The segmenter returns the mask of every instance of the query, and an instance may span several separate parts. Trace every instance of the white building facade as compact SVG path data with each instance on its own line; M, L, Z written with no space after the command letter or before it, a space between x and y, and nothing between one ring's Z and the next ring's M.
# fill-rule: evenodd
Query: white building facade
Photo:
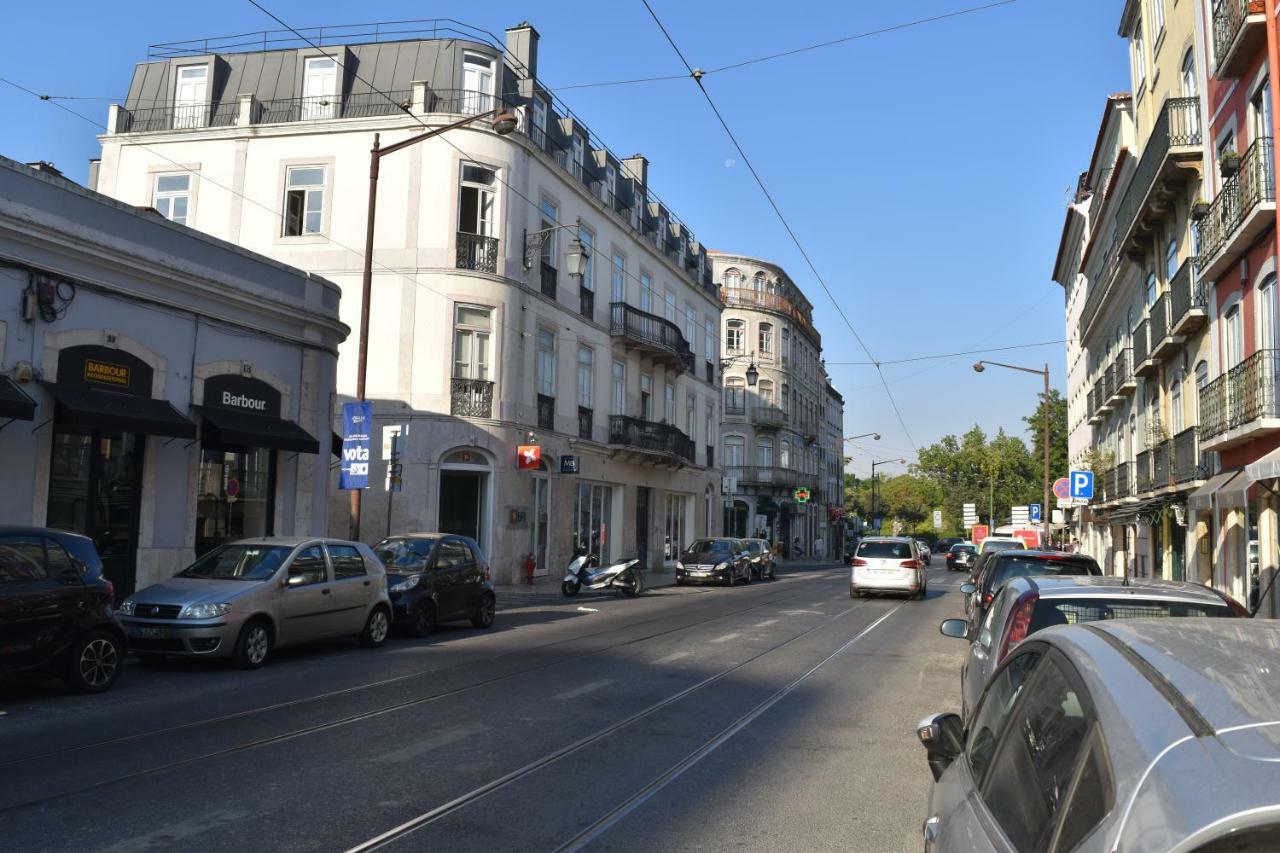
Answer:
M359 320L370 152L376 133L384 147L436 127L507 104L521 116L517 132L499 136L485 119L388 156L380 164L366 386L383 446L364 497L361 538L373 542L389 531L438 530L475 536L500 581L522 580L530 556L539 575L560 570L580 544L608 559L637 555L651 568L669 561L693 536L719 532L717 346L721 306L704 250L680 221L651 193L644 157L617 158L537 82L538 33L527 24L508 30L505 45L480 35L238 53L180 51L137 66L128 103L113 108L95 180L99 190L331 279L343 288L343 319L354 328ZM355 335L341 349L337 375L340 401L355 397L357 354ZM392 433L400 433L403 490L389 493L387 472ZM536 444L542 459L533 469L517 468L517 447ZM334 534L348 531L345 501L337 500L329 523ZM588 258L582 275L566 274L570 246Z

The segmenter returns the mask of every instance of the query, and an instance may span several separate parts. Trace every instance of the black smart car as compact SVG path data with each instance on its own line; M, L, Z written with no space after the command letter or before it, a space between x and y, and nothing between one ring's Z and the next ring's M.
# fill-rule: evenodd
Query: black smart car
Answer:
M385 566L395 625L405 629L414 637L426 637L438 623L467 620L476 628L489 628L495 621L496 597L489 566L476 542L466 536L437 533L415 533L389 537L374 547L374 552Z
M32 671L46 671L60 675L71 689L88 694L108 690L116 681L124 661L126 642L123 631L113 620L114 586L103 575L102 561L89 538L67 532L38 527L0 526L0 676Z

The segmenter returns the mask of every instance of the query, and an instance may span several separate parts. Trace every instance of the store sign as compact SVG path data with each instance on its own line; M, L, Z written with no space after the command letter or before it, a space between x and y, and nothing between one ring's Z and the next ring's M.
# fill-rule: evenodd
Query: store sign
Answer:
M538 445L519 445L517 453L517 466L518 470L535 470L540 468L541 462L541 447Z
M579 458L575 455L563 455L560 459L560 474L579 474Z
M203 403L205 407L231 410L275 418L281 418L282 398L280 392L262 380L235 374L223 374L207 378L204 384Z
M81 345L60 350L58 357L57 384L65 386L112 391L146 397L150 396L153 373L152 368L140 359L125 351L94 345Z
M343 434L340 481L339 489L348 490L364 489L368 487L369 465L371 449L372 405L368 401L343 403Z
M811 498L811 491L807 488L802 487L794 490L793 497L796 503L803 504L808 503Z

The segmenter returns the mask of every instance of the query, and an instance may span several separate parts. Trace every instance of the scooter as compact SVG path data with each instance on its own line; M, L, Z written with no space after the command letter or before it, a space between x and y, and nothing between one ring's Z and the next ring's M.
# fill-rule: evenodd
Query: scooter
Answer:
M626 560L601 568L596 555L582 552L570 563L562 583L562 592L565 597L572 597L582 589L592 590L617 589L626 597L636 597L644 590L643 574L635 567L640 563L638 559Z

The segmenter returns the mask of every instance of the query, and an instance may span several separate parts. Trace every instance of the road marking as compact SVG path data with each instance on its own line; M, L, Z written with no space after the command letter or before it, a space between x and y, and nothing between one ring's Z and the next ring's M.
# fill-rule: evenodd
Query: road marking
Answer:
M554 695L555 699L563 701L575 698L600 689L614 683L614 679L600 679Z
M578 612L584 612L593 613L598 612L598 609L580 606L576 608Z
M491 727L478 722L471 722L440 730L431 736L415 739L408 746L379 756L375 760L381 763L399 763L419 758L440 747L490 731Z
M798 610L783 610L777 611L783 615L793 616L800 615L823 615L821 611L805 609L800 609Z
M724 643L740 637L741 633L737 632L733 632L721 636L711 641L713 643Z
M222 824L242 820L249 816L247 812L220 810L207 813L205 816L162 826L146 834L125 839L103 849L104 853L132 853L132 851L147 851L172 847L178 842L213 829Z
M766 619L756 624L754 627L758 628L762 628L770 626L777 623L780 620L776 619Z
M661 665L668 664L681 659L688 657L691 653L687 651L677 651L654 661L654 665Z
M584 848L726 742L736 734L783 699L802 683L828 663L838 657L895 613L904 604L898 604L821 661L749 711L711 740L651 782L640 791L567 842L555 849L557 853L564 851L577 851Z

